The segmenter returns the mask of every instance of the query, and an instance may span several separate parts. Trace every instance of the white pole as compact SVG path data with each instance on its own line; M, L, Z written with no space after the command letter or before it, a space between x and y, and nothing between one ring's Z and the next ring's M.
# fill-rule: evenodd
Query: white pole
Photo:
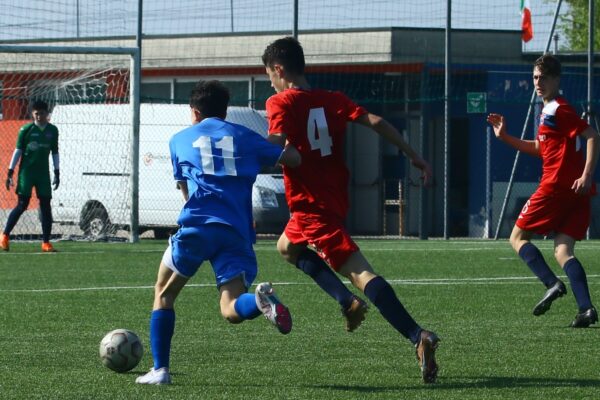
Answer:
M450 52L451 46L451 0L447 0L447 10L445 40L445 91L444 95L445 113L444 146L444 223L443 236L445 240L449 238L448 228L449 218L449 206L448 202L449 192L449 175L450 141L450 117L450 97L451 63L451 56Z
M487 128L486 143L486 169L485 176L486 174L485 211L486 218L485 223L485 228L484 237L488 239L491 238L491 230L492 220L491 216L492 212L491 205L492 192L491 171L491 139L493 135L492 129L489 125Z

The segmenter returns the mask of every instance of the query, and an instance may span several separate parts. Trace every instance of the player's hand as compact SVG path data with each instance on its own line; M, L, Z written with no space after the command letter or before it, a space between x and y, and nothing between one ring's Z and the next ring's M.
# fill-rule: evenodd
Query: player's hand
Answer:
M498 139L502 139L506 134L506 129L504 116L500 114L490 113L487 118L487 122L492 126L495 135Z
M54 177L52 182L53 188L53 190L57 190L60 184L60 175L59 170L55 170L54 173Z
M7 175L7 177L5 183L6 189L9 190L13 185L14 184L13 179L13 175L14 171L11 169L9 169Z
M422 173L421 178L425 187L430 186L432 178L432 169L428 162L427 162L423 158L419 157L411 160L412 165L420 169Z
M592 179L590 175L585 174L576 180L575 180L571 188L572 189L574 190L576 194L578 194L582 195L588 193L590 189L592 184Z

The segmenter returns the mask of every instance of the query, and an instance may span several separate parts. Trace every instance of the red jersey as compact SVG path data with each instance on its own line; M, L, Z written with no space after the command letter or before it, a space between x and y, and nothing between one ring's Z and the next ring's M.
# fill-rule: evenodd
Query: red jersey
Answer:
M302 156L302 164L296 168L284 167L284 180L288 205L291 212L317 213L328 211L345 219L348 208L348 186L349 174L344 161L344 140L347 122L355 120L368 111L357 105L341 92L335 92L319 89L304 89L292 88L274 95L267 100L266 109L269 122L269 134L285 134L288 142L296 147Z
M543 170L540 188L551 190L558 189L565 189L570 190L575 180L581 177L585 164L585 158L579 134L589 127L586 121L580 118L563 97L557 97L544 106L540 118L537 139L540 145L540 153L543 164ZM593 186L592 193L596 192Z

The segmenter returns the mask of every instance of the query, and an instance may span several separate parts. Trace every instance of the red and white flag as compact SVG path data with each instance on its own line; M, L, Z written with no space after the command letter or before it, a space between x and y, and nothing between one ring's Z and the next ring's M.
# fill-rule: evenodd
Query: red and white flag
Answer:
M531 15L531 8L528 0L521 0L521 6L522 28L522 41L526 42L530 41L533 37L533 29Z

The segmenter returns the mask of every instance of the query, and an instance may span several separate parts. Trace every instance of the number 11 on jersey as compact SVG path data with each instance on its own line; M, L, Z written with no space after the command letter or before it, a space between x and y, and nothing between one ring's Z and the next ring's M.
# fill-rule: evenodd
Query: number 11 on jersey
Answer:
M224 167L223 175L237 176L237 172L235 162L233 137L229 136L224 136L223 138L215 143L215 148L221 150ZM205 174L215 175L215 167L213 150L210 137L206 136L202 136L192 144L193 146L200 149L200 153L202 162L202 168Z

